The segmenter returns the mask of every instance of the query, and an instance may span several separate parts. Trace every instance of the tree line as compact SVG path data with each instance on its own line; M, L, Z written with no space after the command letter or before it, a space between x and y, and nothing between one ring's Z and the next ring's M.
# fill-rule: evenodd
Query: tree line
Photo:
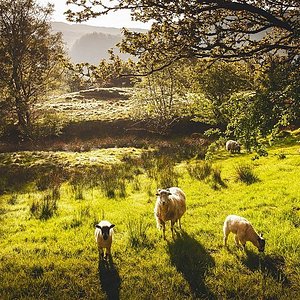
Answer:
M284 126L296 123L300 116L299 85L299 53L300 29L299 6L296 0L273 1L269 0L228 1L224 0L174 1L115 1L110 4L99 1L87 1L67 0L71 8L66 13L69 20L80 22L112 11L129 9L133 19L145 22L151 20L152 24L151 29L145 33L123 30L124 38L118 45L120 51L134 56L136 60L123 60L111 50L109 60L102 60L97 66L86 63L71 65L64 50L61 35L52 33L49 18L53 11L53 5L43 7L33 0L18 0L16 1L0 1L0 130L13 124L21 138L32 136L32 124L37 117L32 114L36 103L43 100L48 91L63 85L73 91L89 85L100 86L119 84L129 84L135 87L133 97L137 104L142 102L133 117L141 121L150 130L165 134L173 123L183 118L210 124L218 130L210 131L219 136L230 136L240 139L249 149L257 144L258 138Z

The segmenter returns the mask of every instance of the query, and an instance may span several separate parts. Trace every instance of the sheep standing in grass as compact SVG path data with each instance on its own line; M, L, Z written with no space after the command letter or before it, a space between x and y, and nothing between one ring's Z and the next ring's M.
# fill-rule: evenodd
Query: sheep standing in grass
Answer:
M246 242L249 241L255 246L258 248L259 252L263 252L265 247L265 241L254 229L250 222L246 219L242 217L235 215L228 215L225 220L224 223L223 227L224 241L224 245L227 246L227 241L229 233L231 232L236 235L235 236L235 242L238 247L240 242L245 250Z
M230 140L226 142L226 150L231 152L232 153L239 153L241 148L239 143L238 142L233 140Z
M184 192L180 188L176 187L172 187L167 189L157 189L157 198L154 210L154 214L156 219L158 229L163 229L163 237L165 240L165 222L169 220L171 221L171 226L172 236L174 239L174 224L178 221L180 229L181 225L180 219L186 210L186 198Z
M102 259L104 256L104 252L103 248L106 248L105 258L108 258L111 254L112 237L113 233L113 228L115 225L107 221L102 221L96 225L95 233L95 237L97 245L98 245L99 255L100 255Z

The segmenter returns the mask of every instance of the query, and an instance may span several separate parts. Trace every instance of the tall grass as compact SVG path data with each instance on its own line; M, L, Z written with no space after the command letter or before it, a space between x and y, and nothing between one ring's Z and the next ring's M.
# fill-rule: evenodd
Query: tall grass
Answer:
M56 213L58 206L57 207L57 202L60 197L60 193L58 189L57 190L56 188L46 192L42 197L41 199L35 199L32 203L30 207L30 213L35 217L42 220L46 220L50 218Z
M205 161L198 161L197 163L192 165L188 165L187 169L190 176L195 179L199 180L203 180L207 178L211 173L212 171L212 166L211 162Z
M126 226L128 234L128 242L131 247L136 248L142 247L146 247L149 245L149 241L147 236L147 232L150 227L149 223L145 218L141 217L136 219L130 218L127 222Z
M235 165L236 178L237 180L245 183L248 185L252 184L258 181L260 181L259 180L258 176L254 173L253 169L250 165L246 164Z

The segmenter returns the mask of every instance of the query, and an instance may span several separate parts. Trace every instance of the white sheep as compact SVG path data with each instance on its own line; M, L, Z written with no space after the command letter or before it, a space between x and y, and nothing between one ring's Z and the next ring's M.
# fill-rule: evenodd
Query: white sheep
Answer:
M242 217L235 215L228 215L225 220L224 223L223 227L224 241L224 245L227 246L227 241L229 233L231 232L236 235L235 236L235 242L238 247L240 242L245 250L246 242L249 241L255 246L258 248L259 252L263 252L265 247L265 241L263 237L257 233L251 224L248 220Z
M174 224L178 221L180 229L181 228L181 224L180 220L182 216L186 210L186 198L184 192L180 188L176 187L172 187L167 189L157 189L157 198L154 210L154 215L156 219L158 229L163 229L163 237L165 240L165 222L169 220L171 221L171 226L172 236L174 239Z
M99 254L103 259L104 255L104 251L103 248L106 248L105 258L108 258L111 254L111 250L113 231L113 227L115 227L115 225L110 223L111 222L107 221L104 220L100 222L94 227L96 227L95 232L95 236L96 242L98 246Z
M230 140L226 142L226 146L225 146L227 151L230 151L232 153L239 153L241 148L240 144L236 141L232 140Z

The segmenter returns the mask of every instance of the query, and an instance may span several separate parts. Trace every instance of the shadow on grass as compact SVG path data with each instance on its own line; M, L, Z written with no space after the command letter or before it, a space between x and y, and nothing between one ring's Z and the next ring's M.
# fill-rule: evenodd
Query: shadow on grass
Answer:
M101 289L106 293L107 297L108 300L115 300L119 299L119 293L121 281L118 271L115 266L111 257L110 256L109 260L99 259L99 263L98 267L99 273L99 280Z
M262 270L261 271L264 276L271 275L273 279L277 281L278 283L282 283L283 285L288 286L289 284L289 280L285 274L284 272L285 262L284 257L280 256L262 255L260 258L260 255L251 251L246 249L246 253L247 255L242 261L243 264L252 271Z
M208 270L215 265L214 259L211 256L201 244L183 231L176 239L175 241L168 244L171 262L176 268L183 276L188 283L192 292L194 297L198 298L213 299L217 299L205 285L205 277Z

